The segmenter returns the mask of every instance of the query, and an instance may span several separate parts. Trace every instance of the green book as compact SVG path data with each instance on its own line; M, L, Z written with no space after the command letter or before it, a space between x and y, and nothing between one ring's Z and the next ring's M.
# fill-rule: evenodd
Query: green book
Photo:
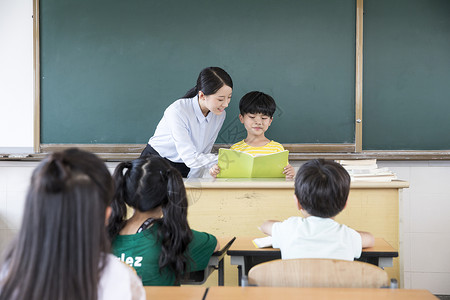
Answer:
M288 156L289 152L286 150L272 154L253 156L247 153L229 149L219 148L218 165L220 168L220 172L217 177L222 178L281 178L286 176L283 173L284 169L288 164Z

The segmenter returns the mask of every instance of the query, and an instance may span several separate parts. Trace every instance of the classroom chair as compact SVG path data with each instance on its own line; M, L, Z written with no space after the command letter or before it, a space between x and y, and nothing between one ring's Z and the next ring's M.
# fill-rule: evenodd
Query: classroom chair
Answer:
M235 241L236 237L234 237L231 239L221 247L221 249L213 253L206 268L206 269L189 273L188 277L181 280L181 285L199 285L203 284L214 270L218 270L218 286L224 286L224 258L228 249L229 249L233 242Z
M283 260L279 259L254 266L248 273L248 285L267 286L298 287L323 287L346 288L374 288L389 287L387 272L378 267L364 262L329 259L293 259Z

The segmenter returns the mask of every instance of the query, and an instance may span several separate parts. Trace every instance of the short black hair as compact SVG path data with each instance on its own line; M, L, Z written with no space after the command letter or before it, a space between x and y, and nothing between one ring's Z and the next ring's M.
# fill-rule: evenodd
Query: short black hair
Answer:
M274 99L270 96L264 93L257 91L253 91L244 95L241 99L239 103L240 114L243 115L250 113L251 114L255 114L260 113L267 116L272 117L276 109L276 105Z
M317 159L309 161L302 165L295 177L295 193L302 208L310 215L325 218L333 217L343 210L346 204L350 188L350 177L347 171L339 164L331 160Z

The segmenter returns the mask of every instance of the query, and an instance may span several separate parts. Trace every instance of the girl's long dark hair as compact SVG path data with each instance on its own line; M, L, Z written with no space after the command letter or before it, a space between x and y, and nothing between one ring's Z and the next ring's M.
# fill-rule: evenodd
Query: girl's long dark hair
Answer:
M206 95L210 95L214 94L221 88L225 85L233 89L233 84L232 80L230 76L227 72L222 69L218 67L209 67L202 70L198 76L196 85L185 94L182 98L191 98L197 95L200 90Z
M28 300L37 299L97 299L98 283L106 261L105 254L109 252L110 245L105 228L105 211L113 195L113 184L111 176L104 163L93 154L75 149L70 149L63 152L51 154L34 170L26 200L21 228L17 237L6 253L2 267L2 273L5 272L0 287L0 299Z
M179 171L170 166L164 159L156 156L151 156L137 159L131 162L122 162L117 166L113 176L115 181L116 188L108 230L112 241L126 224L126 204L139 211L144 212L162 206L163 218L156 220L158 224L158 238L162 245L161 253L159 259L159 267L161 272L166 267L175 274L177 281L186 273L188 265L187 248L193 237L187 219L187 197L183 181Z

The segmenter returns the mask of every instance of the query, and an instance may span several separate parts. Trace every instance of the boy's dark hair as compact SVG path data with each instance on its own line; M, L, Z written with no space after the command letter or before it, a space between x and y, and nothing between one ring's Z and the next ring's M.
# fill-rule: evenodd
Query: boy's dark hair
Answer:
M243 117L247 113L254 114L260 113L267 116L272 117L276 109L276 105L274 99L270 96L264 93L257 91L253 91L244 95L241 99L239 105L240 113Z
M333 217L343 210L346 204L350 188L350 177L347 171L339 164L333 161L321 159L315 159L307 162L300 168L295 177L295 193L301 206L309 215L325 218Z

